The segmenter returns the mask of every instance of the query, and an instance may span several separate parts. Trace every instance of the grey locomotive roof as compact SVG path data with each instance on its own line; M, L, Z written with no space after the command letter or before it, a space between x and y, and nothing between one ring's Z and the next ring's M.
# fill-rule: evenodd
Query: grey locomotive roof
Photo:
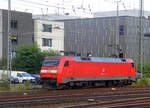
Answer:
M106 58L92 57L75 57L75 60L78 61L84 61L97 62L126 62L126 59L122 58Z

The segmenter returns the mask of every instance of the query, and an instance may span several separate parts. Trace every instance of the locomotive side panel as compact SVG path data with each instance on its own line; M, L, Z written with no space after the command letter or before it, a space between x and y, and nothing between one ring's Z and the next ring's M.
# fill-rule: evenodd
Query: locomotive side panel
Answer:
M72 61L67 68L68 68L68 71L63 70L62 80L64 80L61 82L65 83L73 81L92 81L109 80L118 80L131 79L135 76L135 72L134 71L130 71L132 70L131 63L112 63L100 62L102 63L94 62L78 62Z

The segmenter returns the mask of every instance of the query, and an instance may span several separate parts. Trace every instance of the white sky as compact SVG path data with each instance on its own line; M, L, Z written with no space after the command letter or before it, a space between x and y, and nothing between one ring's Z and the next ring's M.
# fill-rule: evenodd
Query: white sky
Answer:
M117 6L115 1L120 1L118 0L11 0L11 9L14 10L20 11L33 13L34 14L42 14L58 13L60 14L65 13L69 13L73 15L80 15L84 16L85 15L93 13L91 12L102 11L107 11L116 10L116 6ZM121 0L121 2L119 4L119 9L122 10L135 9L139 9L139 1L141 0ZM3 9L7 9L8 7L8 0L0 0L0 8ZM150 0L144 0L144 10L150 11L150 8L149 3L150 5Z

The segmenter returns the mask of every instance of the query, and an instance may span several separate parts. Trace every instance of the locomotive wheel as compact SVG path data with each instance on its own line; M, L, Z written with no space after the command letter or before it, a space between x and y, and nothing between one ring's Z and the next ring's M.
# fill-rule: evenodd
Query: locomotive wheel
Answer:
M67 87L65 85L57 84L56 89L58 90L65 89Z
M52 87L50 85L50 81L48 79L44 79L43 82L42 88L47 89L51 89Z
M48 87L47 83L44 81L42 87L42 88L47 89Z
M111 81L107 81L106 86L108 87L112 87L113 86L113 82Z
M88 82L86 82L83 84L83 88L89 88L89 86Z
M120 87L123 87L124 86L124 82L122 81L120 81Z
M132 85L132 80L128 80L127 85Z

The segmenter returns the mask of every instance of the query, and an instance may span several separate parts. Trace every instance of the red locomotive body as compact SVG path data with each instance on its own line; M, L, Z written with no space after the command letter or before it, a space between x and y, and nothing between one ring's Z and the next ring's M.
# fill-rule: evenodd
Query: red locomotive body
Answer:
M97 86L104 85L113 85L121 83L126 84L131 84L136 78L136 70L134 66L134 63L132 59L118 58L109 58L89 57L73 57L63 56L61 57L46 57L44 61L42 66L40 74L45 86L46 85L47 85L55 87L62 86L75 86L92 85L92 86L99 85Z

